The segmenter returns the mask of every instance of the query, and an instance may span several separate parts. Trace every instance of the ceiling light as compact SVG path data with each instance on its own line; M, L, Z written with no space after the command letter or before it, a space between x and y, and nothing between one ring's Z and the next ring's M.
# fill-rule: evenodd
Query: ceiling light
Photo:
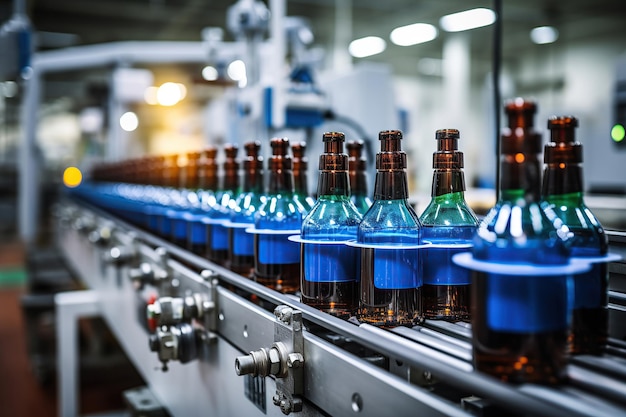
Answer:
M558 39L559 33L557 29L551 26L540 26L535 28L531 30L530 35L531 40L536 44L546 44L555 42Z
M205 66L202 70L202 76L205 80L210 81L214 81L216 80L220 77L216 68L212 66Z
M485 8L477 8L461 12L450 14L442 17L439 22L442 29L448 32L458 32L477 28L487 26L495 22L496 16L492 10Z
M133 112L125 112L120 118L119 122L121 127L124 131L131 132L137 129L138 125L138 119L137 115Z
M410 25L398 27L391 32L390 38L393 43L400 46L409 46L427 42L436 38L438 34L437 30L433 25L422 23L416 23Z
M386 42L382 38L373 36L370 36L358 39L351 42L349 46L349 52L353 57L357 58L361 58L378 54L382 52L386 49Z

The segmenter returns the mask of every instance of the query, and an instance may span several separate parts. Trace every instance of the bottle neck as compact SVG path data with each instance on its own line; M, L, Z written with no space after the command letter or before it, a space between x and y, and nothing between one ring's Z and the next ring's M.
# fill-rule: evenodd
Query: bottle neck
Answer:
M263 174L261 170L255 169L249 169L244 172L243 183L242 188L242 192L246 193L248 192L261 193L263 189Z
M308 196L308 177L306 171L300 170L301 169L295 170L294 168L293 172L294 182L294 189L295 193L301 195Z
M515 155L503 154L501 158L501 166L500 191L501 201L507 195L512 195L519 199L518 193L528 202L538 202L540 197L541 187L541 169L539 160L536 154L523 154L519 153Z
M441 196L449 194L458 193L462 193L466 190L465 186L464 175L462 171L457 169L435 169L433 175L433 179L431 195L433 197Z
M278 169L276 170L271 170L270 172L268 188L268 193L275 195L279 194L286 195L292 195L294 192L294 179L292 170L282 169Z
M325 196L329 195L350 197L350 185L347 172L343 171L321 171L319 175L318 190L317 189L318 196Z
M239 176L237 170L228 170L224 171L223 184L222 190L226 191L236 191L239 186Z
M365 171L356 170L358 171L351 171L349 176L350 178L350 186L352 195L367 195L367 175Z
M390 171L378 171L376 175L375 184L374 200L389 200L408 199L408 186L406 172L402 170L394 170Z
M542 195L545 196L562 195L576 193L582 194L583 190L583 179L582 168L580 164L555 163L551 163L546 166L543 180Z

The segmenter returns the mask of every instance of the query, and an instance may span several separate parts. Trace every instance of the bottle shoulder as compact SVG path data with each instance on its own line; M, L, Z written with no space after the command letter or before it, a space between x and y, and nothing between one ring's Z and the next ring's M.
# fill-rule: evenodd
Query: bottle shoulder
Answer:
M303 220L302 229L303 237L310 237L315 235L334 234L345 235L344 239L355 238L357 229L361 221L362 217L354 205L350 202L348 198L338 199L329 199L322 197L316 203L312 209Z
M474 256L479 259L506 262L527 262L541 264L562 264L567 262L570 252L568 241L572 239L572 234L551 210L546 210L537 202L525 202L522 198L514 203L509 201L499 201L487 214L479 224L474 239Z
M406 200L376 200L364 216L359 226L359 240L365 242L371 239L376 239L380 238L384 235L397 236L406 236L407 242L416 243L419 238L419 233L421 226L418 216Z
M564 201L557 200L553 203L548 200L543 202L544 209L552 210L555 214L568 228L573 235L570 244L573 256L596 256L604 254L608 251L608 238L605 231L600 222L590 209L585 205L582 199L573 204L568 204Z
M424 226L428 225L435 226L454 226L458 225L475 226L478 224L478 219L472 209L468 206L464 200L458 201L432 199L428 205L420 216L420 220Z
M283 230L300 229L302 221L302 213L297 204L290 195L273 194L275 195L268 195L265 202L261 206L255 216L255 227L259 229L281 229Z

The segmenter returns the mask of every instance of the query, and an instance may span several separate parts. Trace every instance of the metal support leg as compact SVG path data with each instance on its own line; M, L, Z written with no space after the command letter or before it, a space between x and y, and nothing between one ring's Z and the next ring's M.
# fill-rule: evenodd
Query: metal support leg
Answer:
M98 315L100 310L98 297L96 292L91 290L60 293L55 295L56 321L58 390L59 410L59 417L78 417L79 382L78 361L79 355L77 329L78 319Z

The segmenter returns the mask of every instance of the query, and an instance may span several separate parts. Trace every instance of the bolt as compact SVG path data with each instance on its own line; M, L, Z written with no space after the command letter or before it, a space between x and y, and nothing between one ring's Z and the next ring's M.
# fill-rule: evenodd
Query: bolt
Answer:
M274 312L277 319L284 323L288 324L290 323L293 311L292 309L286 306L278 306L275 310Z
M214 271L206 269L204 270L202 270L200 274L201 276L205 281L209 281L210 280L216 275Z
M280 401L280 408L283 413L283 414L287 415L291 413L292 409L292 405L291 401L287 399L284 399Z
M272 375L278 375L281 371L281 361L280 352L275 348L270 348L268 352L268 357L270 366L269 373Z
M279 406L281 401L281 396L280 398L279 394L275 394L272 399L274 404L274 405Z
M287 362L288 367L293 368L299 368L303 365L304 359L302 355L298 353L292 353L288 355Z

